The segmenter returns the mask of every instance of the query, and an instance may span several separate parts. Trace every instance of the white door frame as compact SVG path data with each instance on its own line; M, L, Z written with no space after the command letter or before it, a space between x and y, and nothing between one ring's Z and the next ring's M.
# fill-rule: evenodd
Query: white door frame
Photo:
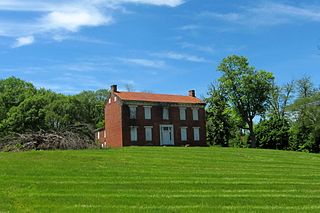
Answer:
M160 143L161 147L163 145L175 145L174 138L174 126L172 125L160 125ZM163 144L162 132L162 128L164 127L169 127L173 130L171 132L172 144Z

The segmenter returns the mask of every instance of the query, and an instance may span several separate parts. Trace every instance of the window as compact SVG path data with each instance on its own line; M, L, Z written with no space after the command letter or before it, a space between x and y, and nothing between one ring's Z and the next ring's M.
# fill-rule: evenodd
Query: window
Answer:
M136 112L137 106L129 106L130 112L130 119L136 119Z
M115 103L117 101L117 97L115 95L114 100Z
M100 137L100 132L97 132L97 138L99 141Z
M187 141L187 127L181 127L181 141Z
M180 120L186 120L186 108L180 108Z
M146 126L145 129L145 137L146 141L150 142L151 140L152 142L152 127L150 126Z
M144 106L144 115L145 119L151 119L151 106Z
M111 98L109 98L108 102L110 105L111 101Z
M106 138L106 130L104 130L104 138Z
M166 107L164 107L163 110L163 118L164 120L168 120L169 118L169 109Z
M135 126L131 126L130 129L130 135L131 141L137 141L137 127Z
M200 128L199 127L195 127L193 128L194 136L194 141L199 141L200 139Z
M199 109L196 108L192 109L193 115L193 120L195 121L199 120L198 110Z

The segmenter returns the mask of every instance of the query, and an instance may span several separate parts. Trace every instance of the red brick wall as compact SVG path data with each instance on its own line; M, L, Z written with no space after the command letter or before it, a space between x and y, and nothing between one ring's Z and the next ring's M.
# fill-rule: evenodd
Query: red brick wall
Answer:
M122 116L121 105L119 101L119 97L115 102L115 97L112 93L110 97L111 102L110 104L108 100L105 107L105 123L107 147L122 147Z
M122 108L123 142L123 146L128 146L132 145L130 138L130 126L138 126L138 141L136 145L151 145L160 146L160 125L170 124L174 126L174 139L175 145L184 145L188 144L192 146L206 146L206 135L205 112L204 107L199 108L199 121L193 121L192 112L192 108L188 107L186 112L187 116L185 121L180 121L180 114L179 107L169 107L169 120L162 120L162 106L152 106L151 113L152 115L151 120L144 119L144 108L142 105L138 105L137 110L137 119L130 119L129 109L128 105L124 104ZM145 126L153 126L152 134L153 140L152 144L151 144L145 140ZM187 134L189 140L185 142L181 141L181 136L180 127L188 127ZM200 141L194 141L193 132L193 127L200 127Z

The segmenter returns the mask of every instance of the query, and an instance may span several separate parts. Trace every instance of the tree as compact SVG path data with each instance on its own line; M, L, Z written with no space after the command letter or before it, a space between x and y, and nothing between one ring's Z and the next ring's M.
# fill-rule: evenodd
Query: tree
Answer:
M229 146L229 142L231 135L231 127L232 129L227 102L227 101L221 90L212 84L209 89L208 96L210 97L206 98L207 106L207 114L206 112L207 118L207 140L209 144L214 145L220 145L224 147Z
M6 118L6 115L12 107L16 107L17 106L21 103L27 98L31 96L36 94L36 89L32 84L19 79L14 77L13 77L8 78L3 80L0 80L0 121Z
M255 132L256 130L257 143L260 148L271 149L285 149L288 147L289 141L289 132L290 126L288 122L284 117L280 117L276 116L277 117L272 117L269 119L261 121L256 127Z
M306 98L312 96L316 91L312 82L310 78L311 77L305 77L297 81L297 83L299 95L300 98Z
M75 100L73 100L79 103L75 106L77 107L77 111L81 117L81 121L84 123L91 125L93 127L100 127L96 125L100 125L103 124L104 118L104 109L105 103L108 99L110 95L110 94L109 90L108 90L102 89L104 90L90 91L84 91L75 96L74 95Z
M5 131L22 133L26 131L32 131L47 130L48 128L45 121L46 112L45 108L52 100L52 96L48 94L44 94L40 92L33 96L28 97L22 102L17 106L11 107L7 115L6 119L2 120L1 126Z
M295 90L295 81L292 81L288 83L281 87L274 84L270 93L270 98L268 101L268 108L269 116L272 117L284 118L285 117L285 113L288 106L290 104L293 97L293 94Z
M316 152L317 154L320 150L320 92L314 92L312 96L311 93L303 93L289 108L295 116L294 123L291 129L290 146L293 150ZM309 94L308 97L303 97L307 94Z
M250 66L247 58L240 56L233 55L223 59L217 70L223 73L223 75L219 80L221 87L229 101L243 121L248 127L243 126L242 128L248 129L250 133L250 137L251 147L256 147L256 139L254 131L254 123L253 121L256 116L260 116L264 114L267 108L267 101L269 100L274 78L272 73L261 70L257 71L254 67Z

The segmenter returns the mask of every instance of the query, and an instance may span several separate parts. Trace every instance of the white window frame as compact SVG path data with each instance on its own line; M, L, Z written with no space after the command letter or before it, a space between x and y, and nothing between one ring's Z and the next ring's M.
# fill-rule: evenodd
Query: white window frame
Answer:
M146 142L152 142L153 138L153 130L152 132L153 128L152 126L146 126L144 127L145 129L145 138ZM151 131L149 133L151 134L149 136L151 137L148 137L148 131Z
M111 104L111 98L109 98L108 103Z
M130 140L133 142L137 142L138 140L138 127L136 126L130 126Z
M144 117L147 121L148 120L152 119L152 107L150 106L144 106Z
M169 108L167 107L163 107L163 117L162 115L163 119L164 120L169 120Z
M181 107L179 108L180 114L180 120L186 120L186 107Z
M130 119L136 119L137 117L137 106L133 105L129 105L129 113Z
M100 132L97 132L97 138L99 141L100 137Z
M193 108L192 111L193 119L194 121L198 121L199 119L199 109L197 108Z
M182 127L180 128L181 134L180 133L181 137L181 141L185 141L183 142L188 141L188 133L187 129L189 128L185 127Z
M193 129L194 141L200 141L200 127L193 127Z
M117 101L117 97L115 95L114 100L115 103Z

